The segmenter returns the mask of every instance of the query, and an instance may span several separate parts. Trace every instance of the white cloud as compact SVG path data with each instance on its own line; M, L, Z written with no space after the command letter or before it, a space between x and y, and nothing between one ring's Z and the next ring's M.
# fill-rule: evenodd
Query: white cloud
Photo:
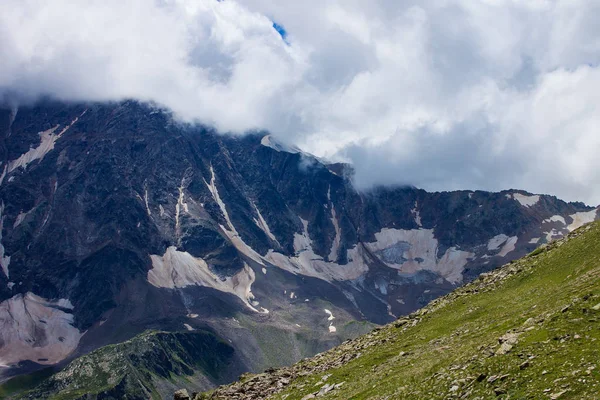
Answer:
M600 203L600 160L595 153L599 149L600 89L600 5L592 0L434 0L426 2L387 0L308 0L304 1L230 0L81 0L3 0L0 4L0 88L30 95L50 94L63 99L105 100L132 97L164 103L186 119L198 119L227 132L266 127L277 137L321 156L351 161L356 165L358 185L409 183L431 190L518 188L557 195L566 199ZM272 27L273 20L287 28L289 46Z

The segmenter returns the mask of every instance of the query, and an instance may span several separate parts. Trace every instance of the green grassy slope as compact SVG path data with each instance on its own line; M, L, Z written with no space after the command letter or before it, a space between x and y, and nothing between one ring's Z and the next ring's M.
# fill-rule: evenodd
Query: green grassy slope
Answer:
M528 256L487 274L405 318L291 367L256 375L246 375L241 381L198 397L221 399L260 399L267 398L297 400L312 398L337 399L448 399L456 398L478 399L600 399L600 224L595 223L579 229L567 238L535 251Z

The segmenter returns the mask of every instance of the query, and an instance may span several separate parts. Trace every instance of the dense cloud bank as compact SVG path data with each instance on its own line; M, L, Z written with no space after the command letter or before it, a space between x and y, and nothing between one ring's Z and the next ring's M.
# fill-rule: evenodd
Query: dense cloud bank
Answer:
M212 124L221 130L239 132L259 127L270 130L278 139L330 159L350 161L356 166L356 183L365 189L375 184L411 184L433 190L519 188L558 195L564 199L600 203L600 134L600 23L600 3L592 0L436 0L424 2L388 0L269 1L265 0L81 0L3 0L0 4L0 91L32 100L43 94L67 100L116 100L129 97L159 102L173 109L181 118Z

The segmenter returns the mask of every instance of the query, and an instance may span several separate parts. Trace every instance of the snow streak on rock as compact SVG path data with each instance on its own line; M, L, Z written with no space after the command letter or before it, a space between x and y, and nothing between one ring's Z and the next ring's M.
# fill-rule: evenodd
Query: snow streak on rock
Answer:
M17 215L17 216L13 224L13 229L18 227L23 221L27 215L27 213L21 212Z
M319 278L328 281L341 280L351 280L356 279L368 271L368 267L363 256L363 251L360 245L356 246L348 251L348 264L344 265L340 265L332 262L326 262L322 257L315 253L312 247L312 241L309 236L308 231L308 221L301 219L303 226L303 234L294 234L294 243L295 255L290 257L280 253L276 252L271 248L265 257L265 260L291 273Z
M152 214L149 205L148 194L148 190L146 186L144 193L144 200L148 216L151 216Z
M267 223L260 212L260 211L257 206L253 203L252 204L257 214L258 218L258 221L255 217L254 220L255 224L273 241L279 245L279 243L277 239L271 231Z
M5 249L2 243L2 234L4 226L4 202L0 206L0 265L7 279L9 279L9 267L11 256L5 256Z
M419 209L418 208L418 203L419 202L415 201L414 207L411 211L411 214L413 214L415 222L416 223L418 227L422 227L422 223Z
M259 264L264 266L264 264L261 256L257 253L244 242L238 233L231 221L225 205L219 194L216 184L216 179L213 167L210 167L211 177L210 184L205 181L208 188L211 193L213 198L218 205L227 223L227 227L219 225L224 234L229 238L233 246L244 255Z
M341 240L341 229L340 229L334 205L331 203L331 220L334 227L335 233L334 241L333 241L328 258L331 261L336 261Z
M185 187L185 177L183 177L180 185L178 188L179 195L178 196L178 200L175 207L175 232L177 237L180 238L181 236L181 227L180 218L182 210L188 213L188 204L184 201L185 197L184 191Z
M45 131L39 133L41 142L37 147L28 149L30 150L17 159L9 162L7 172L9 173L20 167L26 168L28 164L36 160L41 160L49 152L54 149L55 143L61 136L77 122L79 118L85 114L86 110L80 116L75 119L61 131L57 134L54 133L58 128L59 124Z

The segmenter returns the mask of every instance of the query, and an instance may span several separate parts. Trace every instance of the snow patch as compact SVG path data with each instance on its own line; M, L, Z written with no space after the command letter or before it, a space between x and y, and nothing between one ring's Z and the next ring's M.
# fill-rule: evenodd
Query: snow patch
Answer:
M335 319L335 318L330 310L326 309L324 309L325 312L328 316L327 321L329 321L329 324L328 329L329 333L335 333L337 330L332 321Z
M267 269L263 267L262 270L262 272L265 276L267 273Z
M147 278L148 282L157 287L173 289L196 285L197 286L209 287L223 292L230 293L238 297L253 311L260 312L250 304L254 297L251 291L251 287L256 278L253 270L248 265L244 264L244 268L234 276L221 279L211 271L206 263L203 259L194 257L190 254L186 252L178 251L174 245L168 248L163 256L155 255L150 255L153 268L148 271Z
M271 135L265 135L261 140L261 145L271 148L277 151L278 152L282 152L293 153L293 154L302 152L300 150L294 147L287 146L273 139Z
M46 300L32 293L18 294L0 303L0 344L0 366L10 366L24 360L29 360L46 365L54 364L66 358L77 346L83 334L73 325L74 317L63 309L72 309L72 304L66 299L55 301Z
M385 228L380 232L375 234L376 241L371 243L365 243L364 248L374 253L390 251L399 256L397 261L393 260L384 260L388 266L407 273L412 273L422 270L428 270L439 273L444 278L450 282L455 283L462 281L462 272L467 261L476 255L453 247L447 250L439 260L437 256L438 243L431 229L403 230ZM328 281L354 280L358 278L368 271L367 261L369 258L361 244L357 245L348 251L348 264L342 265L332 262L325 262L322 257L314 253L311 240L308 234L308 221L301 219L303 226L303 233L294 235L294 243L295 255L290 257L270 249L265 257L265 260L291 273L319 278Z
M374 284L375 288L383 295L387 295L387 283L383 282L377 282L377 280Z
M194 327L193 329L189 324L185 323L183 324L185 328L189 331L194 331Z
M510 238L506 235L504 234L499 234L490 239L486 248L490 251L496 250Z
M556 222L560 222L565 225L566 225L566 222L563 216L559 215L555 215L551 217L543 221L543 222L547 223Z
M504 234L499 234L490 239L487 245L488 251L495 251L502 247L497 255L503 257L515 249L515 246L518 240L518 236L509 237Z
M384 260L388 266L398 269L405 273L414 273L420 270L428 270L439 274L451 283L458 283L462 281L462 272L469 259L473 258L476 254L460 250L455 247L448 248L439 260L437 256L438 248L438 242L435 238L432 229L401 230L385 228L375 234L376 242L366 244L370 251L376 253L399 248L401 257L398 261Z
M518 236L514 236L509 238L508 239L500 251L497 255L501 257L504 257L509 253L515 250L515 247L518 240Z
M330 310L326 309L324 309L325 313L328 314L329 317L326 319L329 321L331 321L335 319L335 318Z
M533 238L527 243L532 244L537 244L539 242L540 238Z
M586 224L595 220L598 211L599 210L595 209L587 212L579 212L568 216L574 221L566 227L570 232Z
M539 195L535 195L529 196L518 193L513 193L511 197L508 194L507 196L517 201L523 206L528 207L530 207L538 203L540 197Z

